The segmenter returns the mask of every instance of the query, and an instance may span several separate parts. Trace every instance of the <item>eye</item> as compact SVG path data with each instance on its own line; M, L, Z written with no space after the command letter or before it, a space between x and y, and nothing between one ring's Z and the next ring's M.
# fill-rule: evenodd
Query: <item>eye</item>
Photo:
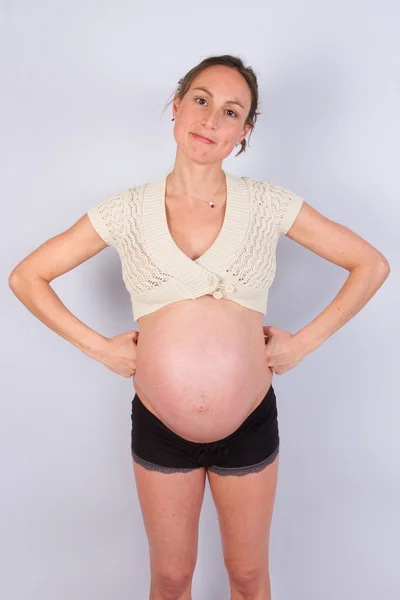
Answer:
M195 100L197 103L197 100L205 100L205 99L200 97L196 97Z
M230 109L226 109L230 111L228 112L232 112L235 117L237 117L237 114L235 113L236 112Z
M231 113L233 113L233 116L236 118L238 116L236 112L231 109L226 109ZM206 99L201 97L196 97L195 99L196 103L198 100L202 100L206 101ZM201 105L203 105L202 103ZM232 116L231 114L230 116Z

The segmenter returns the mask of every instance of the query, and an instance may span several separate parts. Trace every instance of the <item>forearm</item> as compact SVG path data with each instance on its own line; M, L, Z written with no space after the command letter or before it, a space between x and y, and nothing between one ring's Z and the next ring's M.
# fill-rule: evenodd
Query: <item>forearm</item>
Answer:
M10 278L9 285L15 295L28 309L37 318L56 333L71 343L91 358L96 358L101 354L107 339L87 326L71 313L62 302L48 282L40 277L25 278L21 275L15 274Z
M391 268L379 261L370 265L361 265L353 268L341 289L332 302L311 322L293 336L304 350L306 355L313 351L361 310L381 286L389 274Z

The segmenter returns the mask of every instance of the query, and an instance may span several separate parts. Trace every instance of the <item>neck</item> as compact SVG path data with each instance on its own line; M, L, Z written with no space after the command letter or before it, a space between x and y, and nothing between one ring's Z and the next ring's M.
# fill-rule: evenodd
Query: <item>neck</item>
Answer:
M189 198L192 197L210 200L214 195L221 196L225 196L225 174L220 163L203 165L191 162L182 164L182 161L176 161L173 169L167 177L167 187L176 195L183 195Z

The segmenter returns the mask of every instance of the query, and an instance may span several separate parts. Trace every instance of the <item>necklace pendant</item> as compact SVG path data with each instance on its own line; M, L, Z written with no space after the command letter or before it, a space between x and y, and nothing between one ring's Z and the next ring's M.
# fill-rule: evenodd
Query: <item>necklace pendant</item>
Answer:
M211 208L214 208L215 206L214 202L210 201L209 204Z

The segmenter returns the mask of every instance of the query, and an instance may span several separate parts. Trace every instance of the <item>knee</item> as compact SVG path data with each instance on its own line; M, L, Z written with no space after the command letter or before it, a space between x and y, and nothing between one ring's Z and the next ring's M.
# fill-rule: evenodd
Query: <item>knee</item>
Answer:
M186 590L190 588L193 576L194 569L187 570L181 569L168 569L156 573L152 573L152 585L156 588L163 600L178 600Z
M269 579L268 570L267 566L257 568L257 567L250 565L242 565L227 563L225 563L228 574L231 587L238 593L240 593L246 600L250 600L253 598L259 597L260 591L268 587Z

